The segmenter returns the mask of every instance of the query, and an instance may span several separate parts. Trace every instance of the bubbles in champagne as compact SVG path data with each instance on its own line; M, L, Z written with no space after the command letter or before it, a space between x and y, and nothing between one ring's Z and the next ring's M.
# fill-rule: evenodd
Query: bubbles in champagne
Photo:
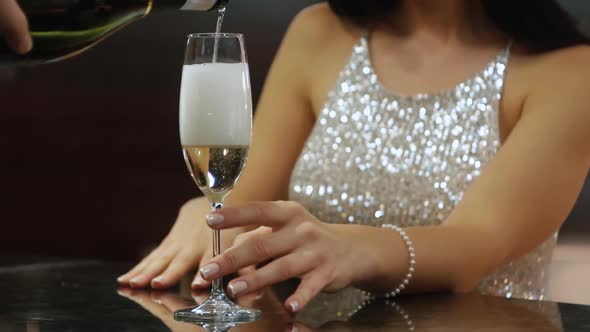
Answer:
M212 202L222 202L224 198L233 188L241 174L247 158L248 146L199 146L183 145L183 152L186 163L191 175L202 192Z

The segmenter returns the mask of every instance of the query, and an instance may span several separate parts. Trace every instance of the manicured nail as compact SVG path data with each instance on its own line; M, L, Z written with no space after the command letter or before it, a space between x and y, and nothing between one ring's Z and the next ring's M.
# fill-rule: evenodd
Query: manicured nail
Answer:
M137 284L141 283L143 279L141 278L143 277L136 277L130 280L130 285L133 287L137 286Z
M247 288L248 287L246 282L244 281L237 281L239 282L230 283L229 288L230 292L232 296L236 296L244 292Z
M296 301L292 301L289 303L289 307L292 313L298 312L297 311L299 308L299 303Z
M155 278L151 281L152 286L161 286L164 282L164 278L161 276L159 276Z
M198 274L195 278L191 285L193 288L196 287L201 287L205 285L205 280Z
M117 278L117 282L119 283L123 283L124 282L126 278L126 274L125 274L123 275L122 275Z
M211 213L206 216L206 219L209 226L219 225L223 223L224 219L224 216L220 214L215 213Z
M292 323L287 326L286 327L284 331L287 332L298 332L298 330L294 323Z
M160 305L164 303L163 302L159 297L156 297L152 296L152 301L155 303Z
M202 273L203 278L207 279L218 273L220 269L218 264L214 263L210 263L212 264L209 264L200 269L201 275Z

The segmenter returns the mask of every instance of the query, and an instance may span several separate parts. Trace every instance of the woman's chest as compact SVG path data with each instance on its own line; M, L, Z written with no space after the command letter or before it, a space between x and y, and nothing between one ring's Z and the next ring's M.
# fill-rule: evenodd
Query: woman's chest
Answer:
M444 220L460 200L466 188L480 173L482 168L493 156L499 147L498 106L500 100L499 87L483 91L477 84L464 84L455 91L435 96L424 96L412 98L401 98L383 95L377 91L361 89L349 79L341 79L337 88L331 91L293 171L290 187L290 198L300 202L323 221L374 224L394 221L402 225L437 224Z

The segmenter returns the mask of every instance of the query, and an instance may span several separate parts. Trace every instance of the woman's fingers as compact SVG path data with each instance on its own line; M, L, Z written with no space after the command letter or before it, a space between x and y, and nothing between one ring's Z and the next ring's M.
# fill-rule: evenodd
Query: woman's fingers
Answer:
M255 266L253 265L240 269L238 272L238 275L242 276L246 276L256 272L257 271Z
M333 280L332 274L326 270L313 270L302 278L301 282L296 290L285 302L285 307L289 312L295 313L299 311L304 307L328 284Z
M131 279L145 268L145 266L149 265L149 263L154 256L156 252L160 248L156 248L158 249L153 250L149 255L145 257L129 271L122 275L117 278L117 282L122 285L128 285L130 280Z
M222 250L232 247L236 243L236 239L240 236L235 234L237 234L238 230L225 231L222 237ZM194 278L191 287L196 290L210 287L212 281L206 280L202 277L200 273L197 273ZM199 267L203 266L212 259L213 255L212 250L212 246L208 245L206 250L203 255L199 263Z
M197 305L199 305L206 301L209 297L209 290L201 289L196 289L198 290L193 290L191 294L193 299Z
M164 258L168 255L174 255L175 249L170 247L162 245L155 249L139 263L129 271L123 275L117 278L118 283L122 285L126 285L131 286L131 280L135 280L135 284L138 284L135 278L139 277L146 268L148 268L157 261L166 261ZM148 283L150 279L146 279ZM169 263L170 259L165 264Z
M306 210L298 203L282 201L276 202L261 202L248 204L240 207L230 208L225 208L217 212L211 213L206 217L208 225L215 229L222 229L247 226L266 226L274 228L281 226L298 216L302 216L307 215Z
M264 235L271 234L272 232L272 228L263 226L261 226L249 232L242 233L236 236L233 242L233 247L238 246L250 240L259 236Z
M131 277L129 281L129 285L133 288L141 288L149 286L153 278L163 271L170 264L171 258L175 256L175 251L168 249L158 250L156 255L154 255L151 259L147 261L145 267L140 271Z
M196 290L198 289L202 289L210 287L211 283L211 281L205 280L201 275L199 272L197 272L192 283L191 284L191 288ZM207 250L203 256L200 261L199 266L204 266L204 264L212 259L212 253L210 248L209 250Z
M205 280L212 280L218 277L236 272L245 267L270 260L272 258L281 256L288 253L296 247L297 241L289 234L281 233L280 231L267 236L257 236L245 241L245 242L226 251L221 255L213 259L200 269L200 273Z
M258 236L266 235L272 233L272 229L268 227L262 226L252 231L246 232L239 235L234 239L233 246L238 246L242 244L248 240L252 239ZM252 273L256 271L256 265L252 265L243 268L238 271L239 276L244 276Z
M199 249L193 246L189 246L182 249L173 259L164 271L158 276L151 280L151 287L157 289L161 289L170 287L177 283L190 269L195 267L201 257Z
M318 264L312 258L316 256L303 252L297 252L292 254L282 257L270 263L251 274L234 279L228 284L228 289L233 297L239 296L259 290L266 286L278 283L304 274Z
M0 34L3 35L8 46L18 53L23 54L27 53L32 47L32 41L29 32L28 23L26 17L15 0L2 0L0 3Z

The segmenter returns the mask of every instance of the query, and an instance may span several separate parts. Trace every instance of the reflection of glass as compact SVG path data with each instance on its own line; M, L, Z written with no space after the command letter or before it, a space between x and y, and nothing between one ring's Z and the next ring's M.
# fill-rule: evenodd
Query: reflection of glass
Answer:
M441 294L401 297L396 302L380 300L365 303L359 308L353 307L350 312L332 311L338 305L332 301L341 301L345 299L333 296L327 297L322 294L303 310L309 313L305 317L297 315L295 323L282 308L281 301L271 292L266 292L262 298L257 300L249 295L240 299L241 303L250 306L255 301L257 308L263 309L265 316L256 322L239 325L228 330L232 332L270 332L281 331L316 332L377 332L392 331L407 332L436 329L470 331L491 330L566 332L581 330L576 328L570 329L562 329L556 303L518 300L472 294L463 295ZM174 293L151 293L147 291L121 290L120 294L131 299L160 319L174 332L202 332L203 328L173 320L171 312L189 303ZM572 306L569 313L570 322L578 320L577 326L584 326L585 309L580 306ZM216 326L208 325L208 331L228 331ZM195 296L197 304L204 301L207 295ZM327 310L321 309L328 306Z
M233 188L241 174L246 161L251 139L252 109L249 75L243 36L239 34L193 34L188 37L182 78L180 98L180 134L185 161L194 180L199 188L211 203L213 211L221 209L225 198ZM199 306L174 312L178 320L201 323L222 322L234 323L251 321L260 317L260 311L239 306L228 299L224 292L222 278L213 281L210 298ZM221 253L221 236L219 230L213 230L214 257Z
M249 306L256 304L258 308L264 308L265 313L264 318L250 323L218 322L196 323L191 321L187 322L178 321L174 319L173 313L178 310L187 306L202 303L208 298L208 292L193 292L190 297L192 297L192 301L177 293L169 292L160 292L125 288L121 288L116 292L121 296L133 301L165 324L172 332L201 332L205 331L216 332L223 332L227 331L236 332L249 332L284 331L289 324L290 318L288 314L279 302L275 300L270 291L263 294L249 294L240 298L240 303ZM180 294L185 294L182 290Z

